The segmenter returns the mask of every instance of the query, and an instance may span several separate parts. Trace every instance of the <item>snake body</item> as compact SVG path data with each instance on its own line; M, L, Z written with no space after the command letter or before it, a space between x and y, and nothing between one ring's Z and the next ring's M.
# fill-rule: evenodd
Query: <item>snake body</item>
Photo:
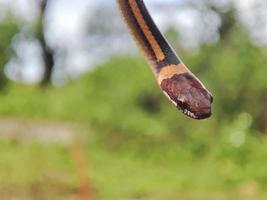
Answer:
M117 0L120 10L131 33L138 45L140 47L148 61L159 85L161 89L168 99L180 110L186 115L194 119L204 119L211 116L211 106L213 99L211 94L200 81L182 62L156 25L152 18L143 1L144 0Z

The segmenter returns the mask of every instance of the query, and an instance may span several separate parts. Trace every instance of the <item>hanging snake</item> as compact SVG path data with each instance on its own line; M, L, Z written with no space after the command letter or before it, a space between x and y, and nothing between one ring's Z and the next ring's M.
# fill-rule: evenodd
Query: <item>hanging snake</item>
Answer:
M183 63L158 28L152 18L143 1L144 0L117 0L118 4L129 30L146 57L154 73L160 88L169 100L183 113L187 116L194 119L205 119L211 116L211 106L213 99L211 94L200 81Z

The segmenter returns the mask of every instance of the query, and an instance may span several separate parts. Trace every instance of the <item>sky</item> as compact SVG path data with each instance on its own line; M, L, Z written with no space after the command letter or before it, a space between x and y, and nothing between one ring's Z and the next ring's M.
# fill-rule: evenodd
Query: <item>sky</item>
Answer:
M119 53L136 53L136 48L122 22L117 11L115 0L110 1L104 0L92 1L94 0L52 0L49 5L49 11L46 23L47 27L46 32L46 37L51 47L59 48L58 55L65 55L63 56L58 56L57 65L64 65L64 70L69 76L74 77L78 76L97 64L105 61L114 54ZM208 10L202 10L202 1L194 0L193 1L199 10L193 9L187 6L188 0L146 0L147 5L153 17L160 28L164 32L171 27L180 33L179 38L181 47L189 50L196 49L203 43L212 43L219 40L219 36L217 31L221 24L221 20L215 12ZM21 78L30 83L38 82L41 78L43 68L41 60L41 52L37 42L26 37L24 32L16 36L14 40L14 47L20 59L11 59L7 66L6 71L9 76L14 79ZM267 4L265 0L213 0L215 6L222 8L226 7L230 3L234 3L238 13L238 17L242 23L250 32L251 38L254 43L262 46L267 45ZM11 0L0 0L0 20L8 10L22 23L22 29L28 30L38 17L38 0ZM107 34L99 37L103 33L90 30L90 25L86 25L92 18L91 25L94 25L95 15L105 16L105 13L98 12L100 7L109 11L114 18L107 20L113 20L112 29L108 30ZM254 12L253 6L257 4L263 5L260 11ZM111 30L120 30L120 37L115 37L118 33ZM61 68L58 73L54 73L55 75L60 74ZM14 72L19 72L15 77ZM163 9L162 5L168 5ZM104 57L99 55L107 55Z

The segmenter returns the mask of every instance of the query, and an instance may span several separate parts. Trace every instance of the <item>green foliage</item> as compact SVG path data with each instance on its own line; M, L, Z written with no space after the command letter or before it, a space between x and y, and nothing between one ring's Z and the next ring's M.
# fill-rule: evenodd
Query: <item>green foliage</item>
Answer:
M267 112L266 97L266 70L264 66L267 61L264 51L251 45L248 41L246 35L242 32L235 30L238 37L231 38L229 43L223 42L215 46L205 47L196 55L184 55L185 61L213 93L215 101L213 107L213 118L200 122L190 120L181 115L165 98L161 93L145 61L141 59L129 58L120 58L114 59L109 62L63 88L54 88L42 90L34 86L13 85L7 93L0 96L0 113L7 115L12 115L24 117L44 118L62 120L76 121L90 124L105 137L117 137L123 140L130 137L141 141L145 137L160 141L164 140L168 141L176 138L182 141L188 141L192 144L192 138L196 138L193 142L202 143L199 135L212 139L223 130L225 125L230 123L242 114L248 115L252 122L249 128L250 132L265 131L263 123L267 120L263 114ZM211 142L205 138L204 143Z
M205 121L194 121L183 116L169 103L160 91L152 74L145 61L139 58L115 58L86 75L62 88L49 88L42 90L36 86L24 86L13 83L4 93L0 94L0 114L4 116L74 122L90 128L90 134L94 136L88 148L88 156L92 164L92 178L96 192L100 199L212 199L249 199L253 200L266 198L267 176L266 148L267 140L261 133L267 133L266 75L267 71L265 66L267 62L266 51L250 44L246 34L241 30L236 28L228 35L227 39L216 45L203 47L200 52L193 55L184 53L183 58L190 68L201 79L214 95L213 117ZM4 165L13 167L0 169L0 178L8 179L6 174L12 174L8 184L19 187L23 185L29 188L37 182L41 175L31 166L37 166L41 172L45 172L47 165L41 165L40 157L46 163L50 163L58 172L61 168L68 180L67 188L76 190L71 172L72 168L69 158L69 149L60 153L62 147L30 144L18 148L9 142L1 142L0 152ZM22 168L27 174L16 171L15 164L21 164L29 158L28 165Z
M12 20L8 20L6 21L0 22L0 63L0 89L5 85L6 79L5 75L4 74L4 66L8 61L9 60L12 53L11 48L11 41L14 35L18 32L18 28L14 21L10 21Z
M192 124L191 120L184 117L172 106L169 103L161 93L151 73L143 60L125 58L123 59L115 59L78 80L64 88L60 88L47 90L40 90L37 87L16 85L0 96L0 100L3 104L0 107L0 113L7 115L64 120L74 120L89 124L108 137L114 134L120 137L131 137L143 139L144 137L153 138L156 140L171 140L176 137L183 139L189 139L191 135L199 134L199 130L205 132L207 126L211 131L215 124L215 120L200 122L195 122L188 129L186 124Z
M197 55L184 54L185 62L201 79L214 95L213 117L207 121L197 122L184 117L163 97L148 67L144 60L132 58L120 58L114 59L109 62L63 88L53 88L45 90L30 86L13 85L7 93L0 96L2 104L0 110L2 114L41 118L88 122L92 126L104 133L111 134L117 133L126 137L151 137L155 139L160 139L172 140L174 136L182 140L187 139L191 140L191 136L207 134L218 134L218 130L222 130L225 124L230 123L243 113L250 115L252 123L249 128L253 131L264 131L261 121L266 119L262 117L267 110L265 90L267 90L265 73L266 69L264 66L267 61L264 51L250 44L245 34L241 31L236 30L235 35L240 36L230 38L228 43L223 42L215 46L203 47Z

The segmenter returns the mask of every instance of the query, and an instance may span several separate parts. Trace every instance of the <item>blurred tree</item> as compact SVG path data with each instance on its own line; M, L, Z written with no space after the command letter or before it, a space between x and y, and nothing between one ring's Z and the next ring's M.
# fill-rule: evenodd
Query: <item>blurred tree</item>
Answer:
M46 41L45 34L45 22L44 24L45 19L45 15L47 8L47 0L41 0L40 9L40 17L38 23L38 27L36 35L37 35L37 39L40 41L42 52L44 63L45 68L42 82L41 82L43 86L45 86L49 84L51 80L53 70L55 61L54 60L54 55L53 51L48 45Z
M0 65L0 89L2 89L6 84L7 79L4 73L4 66L8 61L11 56L12 52L11 47L11 41L13 37L18 31L18 26L11 20L7 20L0 23Z
M224 12L214 7L212 7L213 10L219 14L222 20L222 23L220 28L219 29L220 38L223 40L227 40L227 39L230 35L233 30L233 29L235 26L237 21L236 19L236 15L234 7L230 7L227 11L224 11Z

